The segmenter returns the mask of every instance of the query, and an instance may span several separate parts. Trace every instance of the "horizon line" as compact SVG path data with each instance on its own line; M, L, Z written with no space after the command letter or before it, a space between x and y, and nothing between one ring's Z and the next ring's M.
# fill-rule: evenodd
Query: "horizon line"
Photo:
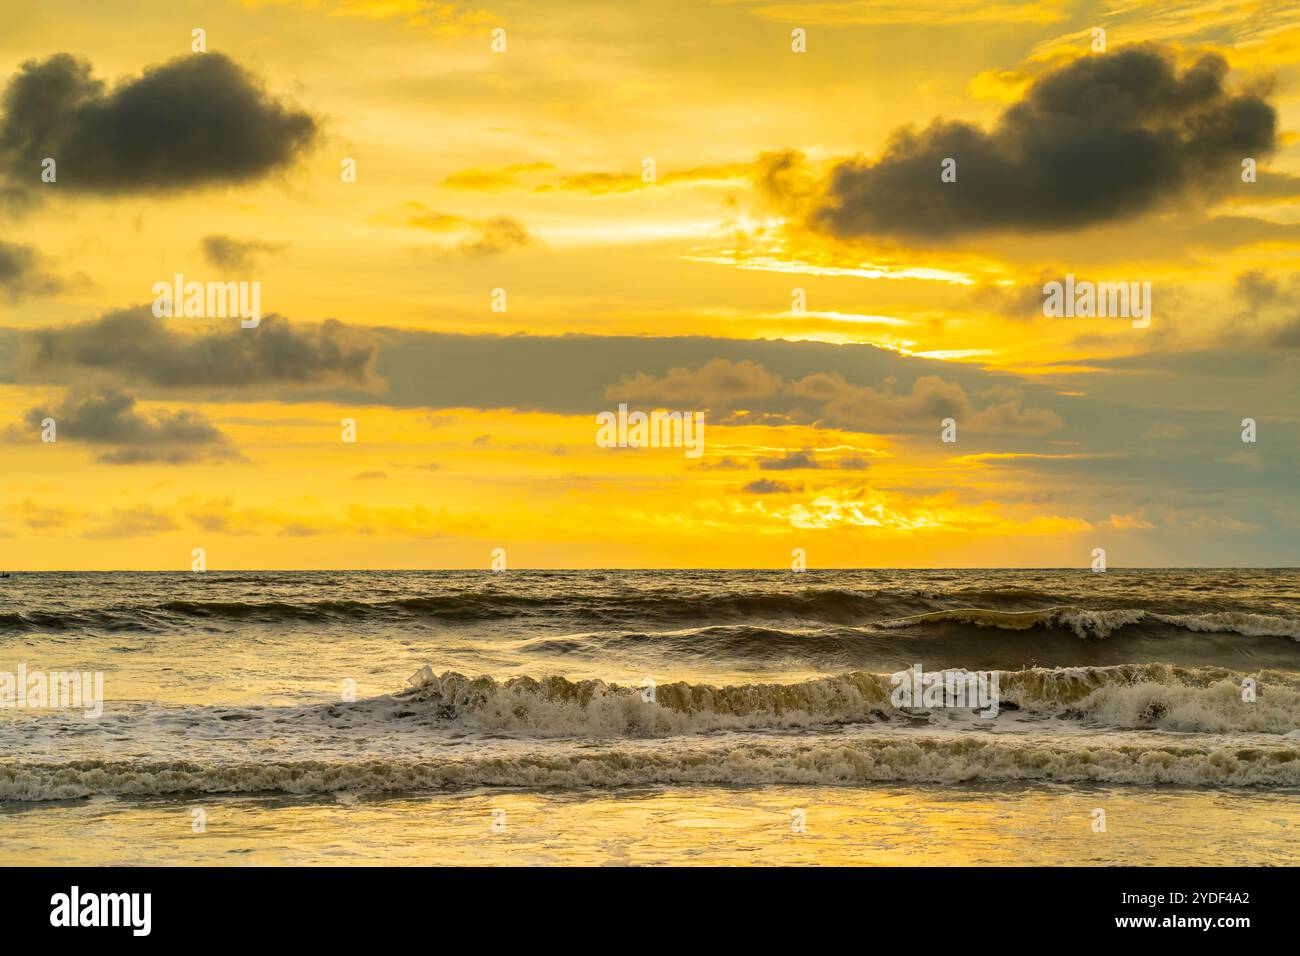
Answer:
M412 567L390 568L343 567L337 568L234 568L199 571L173 568L134 569L120 568L65 569L0 569L0 573L11 575L26 574L182 574L313 573L374 573L397 572L439 573L456 572L480 572L490 574L507 574L514 572L740 572L802 573L864 571L904 571L927 572L958 571L1074 571L1103 574L1115 571L1300 571L1300 566L1270 565L1162 565L1110 566L1104 571L1097 571L1085 566L950 566L946 567L852 566L808 568L797 571L791 568L769 567L630 567L608 566L574 567L529 567L509 568L498 571L485 567Z

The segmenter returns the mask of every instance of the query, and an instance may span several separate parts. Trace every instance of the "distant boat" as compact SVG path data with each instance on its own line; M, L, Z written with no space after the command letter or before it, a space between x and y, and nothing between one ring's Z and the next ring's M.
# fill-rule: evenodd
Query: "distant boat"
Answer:
M10 574L6 572L0 572L0 579L9 578Z

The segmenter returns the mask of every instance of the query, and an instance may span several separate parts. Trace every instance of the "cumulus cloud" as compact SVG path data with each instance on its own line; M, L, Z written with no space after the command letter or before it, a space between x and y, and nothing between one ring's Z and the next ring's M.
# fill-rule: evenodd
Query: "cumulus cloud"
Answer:
M96 455L99 461L110 464L166 463L183 464L204 460L228 460L240 457L225 435L200 413L188 410L160 411L149 414L139 411L134 396L109 385L70 388L60 407L34 407L26 413L27 437L40 434L44 419L55 419L58 439L107 447Z
M961 385L933 375L919 377L907 392L890 379L879 388L852 384L839 375L819 373L804 378L788 387L789 393L814 401L815 414L829 424L840 427L873 431L889 431L929 427L937 429L944 418L953 418L962 427L988 432L1041 434L1061 428L1063 421L1054 411L1040 408L1022 408L1018 397L1006 396L1001 401L993 400L980 409Z
M692 403L711 408L732 408L759 403L769 412L795 420L863 431L892 431L939 427L942 418L955 417L963 426L991 432L1040 434L1058 429L1064 423L1053 410L1022 407L1020 391L1008 386L991 386L970 395L962 385L934 375L919 376L907 391L892 377L886 377L879 387L852 383L838 372L817 372L790 381L751 360L733 361L715 358L696 368L673 368L664 376L634 375L606 389L606 397L623 401L644 401L674 404ZM763 460L759 467L769 469L820 468L819 463L805 452L793 452L781 458Z
M824 202L813 214L814 224L840 237L888 234L932 237L987 230L1058 230L1133 217L1173 197L1222 194L1238 180L1241 158L1266 156L1275 149L1277 115L1260 88L1232 92L1224 85L1229 66L1218 54L1207 54L1180 72L1172 53L1152 45L1078 59L1040 77L989 131L961 121L937 120L920 132L910 127L897 132L882 157L847 161L833 168ZM940 182L941 162L956 159L957 182Z
M673 368L666 375L658 377L640 373L620 381L606 390L606 398L630 401L660 401L695 402L706 406L727 405L772 395L780 389L783 380L755 362L747 360L735 362L724 359L712 359L696 369Z
M20 347L20 368L28 377L71 377L91 369L159 387L355 384L367 385L378 346L363 332L332 319L318 325L297 327L277 315L266 316L255 329L213 327L191 333L179 331L178 321L155 318L147 306L107 313L95 321L26 332Z
M318 130L314 117L271 98L257 79L222 53L183 56L145 70L141 76L121 80L111 88L92 76L91 64L66 52L24 63L6 85L0 122L0 172L14 188L39 188L43 158L55 158L58 171L57 185L42 188L104 194L132 194L175 191L211 185L249 182L290 163L313 144Z

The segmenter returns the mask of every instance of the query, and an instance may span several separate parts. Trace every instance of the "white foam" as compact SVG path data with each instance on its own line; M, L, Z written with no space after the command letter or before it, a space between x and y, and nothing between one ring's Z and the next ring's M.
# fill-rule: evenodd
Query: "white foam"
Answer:
M22 801L65 799L99 794L130 795L257 792L315 794L354 791L385 792L473 787L592 788L685 784L763 785L768 784L858 785L889 782L938 783L1047 781L1145 785L1300 787L1300 761L1292 744L1168 739L1138 739L1130 735L1071 737L950 734L871 733L854 736L702 738L671 742L627 741L603 747L556 742L525 748L472 750L447 759L403 760L278 761L258 763L83 761L72 764L17 764L0 773L0 799Z

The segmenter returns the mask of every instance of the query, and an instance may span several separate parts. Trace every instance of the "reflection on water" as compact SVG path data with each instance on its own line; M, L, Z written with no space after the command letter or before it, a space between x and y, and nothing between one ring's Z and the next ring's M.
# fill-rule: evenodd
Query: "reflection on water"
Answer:
M331 865L352 864L423 865L1005 865L1300 865L1300 801L1294 793L1049 786L1022 788L836 788L808 787L636 789L619 793L491 791L369 799L352 795L306 800L274 796L181 800L101 798L24 808L13 803L0 808L0 865L65 864ZM1096 808L1105 810L1105 832L1094 832ZM195 809L203 810L204 832L195 832Z

